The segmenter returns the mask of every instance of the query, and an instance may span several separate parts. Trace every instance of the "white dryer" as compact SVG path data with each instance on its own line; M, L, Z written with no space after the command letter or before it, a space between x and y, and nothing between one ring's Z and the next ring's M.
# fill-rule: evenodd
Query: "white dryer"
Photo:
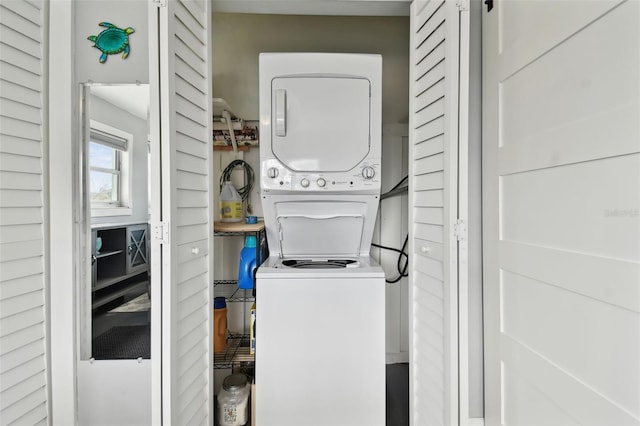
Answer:
M260 55L260 119L261 193L270 257L256 272L256 424L260 426L277 425L383 425L385 421L385 339L384 272L369 256L380 193L381 117L381 57L376 55L311 53L271 53Z

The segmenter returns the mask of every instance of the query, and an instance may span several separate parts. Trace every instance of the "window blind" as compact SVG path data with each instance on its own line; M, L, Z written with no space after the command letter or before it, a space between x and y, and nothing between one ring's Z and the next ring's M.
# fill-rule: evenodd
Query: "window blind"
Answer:
M91 129L90 136L91 141L119 150L124 151L128 151L128 140L124 138L119 137L115 135L103 132L95 129Z

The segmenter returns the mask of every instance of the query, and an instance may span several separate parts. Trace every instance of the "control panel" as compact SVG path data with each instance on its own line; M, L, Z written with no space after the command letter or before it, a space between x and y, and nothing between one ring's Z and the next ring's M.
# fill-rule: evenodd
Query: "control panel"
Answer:
M350 171L346 172L295 172L286 168L276 159L269 159L262 162L261 171L262 176L261 183L261 189L266 192L289 191L331 192L366 191L379 191L381 179L380 172L380 160L366 160Z

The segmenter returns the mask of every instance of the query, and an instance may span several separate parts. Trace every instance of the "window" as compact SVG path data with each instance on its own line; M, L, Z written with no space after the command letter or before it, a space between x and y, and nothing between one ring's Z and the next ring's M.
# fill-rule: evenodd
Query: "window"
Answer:
M106 215L106 209L118 209L130 207L128 184L128 151L130 147L132 136L119 130L103 124L91 121L90 137L88 150L89 156L89 189L92 208L97 213L91 215ZM120 211L112 214L123 213L124 212Z

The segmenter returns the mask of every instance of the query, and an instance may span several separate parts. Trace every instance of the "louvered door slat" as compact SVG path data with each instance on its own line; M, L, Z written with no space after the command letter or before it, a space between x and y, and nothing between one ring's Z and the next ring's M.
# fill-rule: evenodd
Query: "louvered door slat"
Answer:
M40 157L42 150L41 140L31 140L5 134L0 131L0 152L23 155L33 157Z
M414 84L413 92L415 95L419 95L442 79L444 78L444 57L442 60L438 62L433 66L429 69L425 69L424 73L419 76Z
M179 347L177 352L178 356L178 359L182 359L186 353L196 350L197 351L201 351L205 349L202 343L208 336L208 331L204 328L195 328L185 335L181 336L181 338L178 342Z
M17 26L23 26L29 23L39 28L41 26L42 18L40 9L25 1L10 0L3 2L2 7L7 9L7 11L11 11L15 16L11 19L13 17L8 17L9 22L13 23ZM36 32L40 35L40 29Z
M445 91L445 82L443 78L416 97L416 104L415 106L416 110L421 112L425 109L431 106L438 101L443 99ZM425 122L442 115L443 113L442 109L443 105L440 105L440 110L433 111L428 116L428 120L422 120L419 115L416 119L416 125L424 124Z
M421 142L444 134L445 123L444 117L440 117L436 119L428 122L415 129L414 136L416 142Z
M198 71L188 64L178 55L175 64L175 70L176 76L186 84L190 84L191 85L198 90L201 94L206 92L207 88L207 82L202 79L202 75Z
M202 61L202 57L196 53L192 49L190 45L185 41L181 39L176 37L175 41L176 47L176 56L180 58L186 65L200 76L200 78L207 76L207 70Z
M443 0L418 0L414 2L414 8L413 12L415 19L412 28L418 31L432 18L433 14L443 7L446 2Z
M176 14L182 21L187 28L199 28L197 35L203 44L207 44L206 29L207 24L206 11L206 2L202 1L192 0L188 1L180 0L179 5L176 10ZM190 18L191 22L186 20L185 17Z
M178 152L192 156L202 160L206 160L208 153L206 142L199 139L195 139L184 135L185 137L181 146Z
M207 104L201 96L202 92L188 82L182 79L178 79L175 86L177 94L195 104L203 110L207 108Z
M18 137L36 141L41 139L41 127L39 123L33 123L21 118L17 118L0 115L0 128L3 136L6 135Z
M206 163L200 160L203 160L190 154L182 152L178 152L176 160L178 169L205 176L209 175L206 167Z
M41 76L42 74L41 65L42 61L41 59L27 54L23 51L21 46L8 46L4 45L2 50L2 54L4 58L18 68L22 70L22 72L27 72Z
M425 38L421 41L420 41L416 51L416 55L419 63L426 59L436 48L444 42L445 38L445 29L443 13L433 17L434 20L432 25L425 26L417 36Z
M444 139L443 135L439 135L425 141L421 141L414 146L415 152L415 159L426 157L440 153L444 151L444 147L443 143Z
M195 54L202 60L202 59L206 58L206 51L204 43L198 37L196 33L192 32L189 28L189 23L186 23L186 26L182 26L178 27L176 33L176 37Z
M40 290L41 278L37 272L37 274L25 276L11 280L0 282L0 301L14 297L23 294Z
M43 240L33 240L31 241L23 241L0 244L0 256L5 262L38 256L44 256Z
M202 109L192 102L180 96L176 96L176 107L180 114L188 119L193 121L196 123L201 123L205 122L206 118L206 110Z
M41 342L29 342L19 348L1 356L0 357L0 375L11 371L24 363L29 361L35 358L39 358L43 359L44 349L40 343Z
M33 359L25 361L19 368L15 368L5 374L1 374L2 380L2 384L0 387L0 391L10 388L17 385L23 381L25 377L32 377L45 371L45 363L41 356Z
M206 235L209 228L209 224L196 224L198 225L184 226L183 225L181 234L177 238L176 243L180 245L185 244L191 241L196 241L204 235Z
M18 29L8 27L0 25L0 37L6 42L16 47L19 47L24 53L36 58L41 59L41 55L42 47L39 41L31 38Z
M42 199L38 191L23 191L7 189L0 189L0 199L2 199L2 204L4 208L19 207L42 207L43 203ZM9 242L9 241L3 232L4 230L0 229L0 239L4 242ZM24 228L17 231L21 234L25 232ZM14 227L5 229L8 231L16 227Z
M40 108L30 106L24 103L7 99L3 99L3 103L0 107L0 113L5 117L30 123L40 125L41 123Z
M10 82L25 88L40 91L42 84L39 74L35 74L30 72L23 72L26 71L14 64L5 62L0 62L0 79Z
M23 346L27 343L44 339L43 322L35 325L26 327L20 330L20 332L0 337L0 342L3 346L3 350L9 352ZM32 303L23 308L25 310L34 309L34 307L38 306L38 302ZM16 298L16 302L21 303L26 303L31 301L17 300L20 298ZM40 303L43 298L42 294L37 294ZM42 380L42 376L38 379ZM40 383L44 386L44 383Z
M42 164L41 159L37 157L27 156L16 154L4 153L0 152L0 166L3 170L10 171L42 175Z
M0 93L2 98L21 103L32 107L39 108L41 103L41 93L33 88L28 88L4 79L0 79Z

